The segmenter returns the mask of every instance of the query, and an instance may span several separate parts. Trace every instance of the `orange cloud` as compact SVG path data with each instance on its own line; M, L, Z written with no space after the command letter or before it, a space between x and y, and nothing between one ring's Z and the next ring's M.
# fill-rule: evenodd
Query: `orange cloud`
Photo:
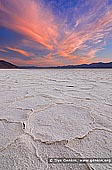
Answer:
M29 55L30 57L30 53L27 52L23 50L15 48L9 47L7 47L7 49L18 53L28 57Z
M40 66L55 66L59 65L59 66L64 64L65 63L60 60L54 57L52 53L51 53L47 55L42 58L39 58L37 61L37 65Z
M58 35L57 30L57 26L54 22L54 18L52 14L46 9L44 7L41 3L40 5L40 1L37 1L37 3L33 0L18 0L20 1L15 0L11 0L9 3L10 8L5 4L7 4L7 0L4 0L4 3L1 3L0 10L3 14L4 12L4 18L3 15L0 17L0 25L4 26L13 30L24 35L33 40L41 44L47 48L51 50L53 50L54 43L55 45L56 43L56 39Z
M2 49L0 49L0 52L8 52L6 50Z
M62 41L59 42L58 48L57 55L63 56L63 58L67 60L71 60L72 56L75 62L76 58L78 57L79 58L80 56L75 55L75 52L82 49L86 51L87 51L86 55L82 55L81 57L87 57L87 59L88 61L88 58L92 58L95 53L100 50L101 50L101 48L104 44L109 38L109 35L111 35L112 27L112 12L109 8L105 1L103 4L101 0L99 0L93 8L91 8L91 11L78 19L73 29L67 32L62 40ZM104 5L108 7L103 11L102 12L102 16L100 13L100 9L104 7ZM87 44L88 40L92 45ZM80 28L77 32L77 28L79 26ZM93 46L97 45L97 48ZM74 58L73 56L78 56ZM74 54L74 55L72 54L73 52ZM91 23L90 21L91 19ZM92 19L93 18L95 19Z

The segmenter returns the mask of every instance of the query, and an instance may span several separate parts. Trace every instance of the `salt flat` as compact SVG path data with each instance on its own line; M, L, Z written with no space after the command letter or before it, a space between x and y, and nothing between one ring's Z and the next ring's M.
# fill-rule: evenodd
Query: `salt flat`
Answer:
M77 170L112 170L112 164L48 164L48 158L64 158L62 157L71 158L108 158L112 157L112 70L110 69L105 70L101 69L92 69L82 70L76 69L70 70L45 69L41 70L0 70L0 170Z

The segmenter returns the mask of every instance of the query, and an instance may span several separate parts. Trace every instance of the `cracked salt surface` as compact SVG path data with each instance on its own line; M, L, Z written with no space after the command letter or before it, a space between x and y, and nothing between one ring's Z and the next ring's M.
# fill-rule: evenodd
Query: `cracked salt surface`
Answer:
M112 70L52 70L0 70L0 137L0 170L63 170L69 170L67 169L76 170L112 170L112 164L48 164L46 160L50 157L61 157L74 158L89 157L108 158L112 157L112 84Z

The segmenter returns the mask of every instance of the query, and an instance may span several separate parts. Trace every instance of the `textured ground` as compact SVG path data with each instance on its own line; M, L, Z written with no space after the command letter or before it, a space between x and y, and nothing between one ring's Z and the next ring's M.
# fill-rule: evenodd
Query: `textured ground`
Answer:
M48 164L46 160L50 157L63 157L74 158L89 157L108 158L112 157L112 70L0 70L0 170L112 170L112 164Z

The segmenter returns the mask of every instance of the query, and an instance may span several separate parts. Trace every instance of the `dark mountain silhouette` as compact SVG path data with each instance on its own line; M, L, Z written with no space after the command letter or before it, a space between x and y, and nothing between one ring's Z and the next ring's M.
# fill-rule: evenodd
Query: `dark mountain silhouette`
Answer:
M86 68L112 68L112 62L107 63L99 62L98 63L84 64L78 65L74 65L62 66L58 66L58 68L64 68L68 69L77 68L83 68L81 69Z
M19 67L15 65L6 61L2 60L0 60L0 69L12 69L17 68Z
M76 69L80 68L81 69L85 69L90 68L88 69L97 68L97 69L104 68L112 68L112 62L106 63L101 62L88 64L74 65L61 66L53 67L44 67L30 66L17 66L13 64L3 60L0 60L0 69L16 69L14 68L23 69Z

